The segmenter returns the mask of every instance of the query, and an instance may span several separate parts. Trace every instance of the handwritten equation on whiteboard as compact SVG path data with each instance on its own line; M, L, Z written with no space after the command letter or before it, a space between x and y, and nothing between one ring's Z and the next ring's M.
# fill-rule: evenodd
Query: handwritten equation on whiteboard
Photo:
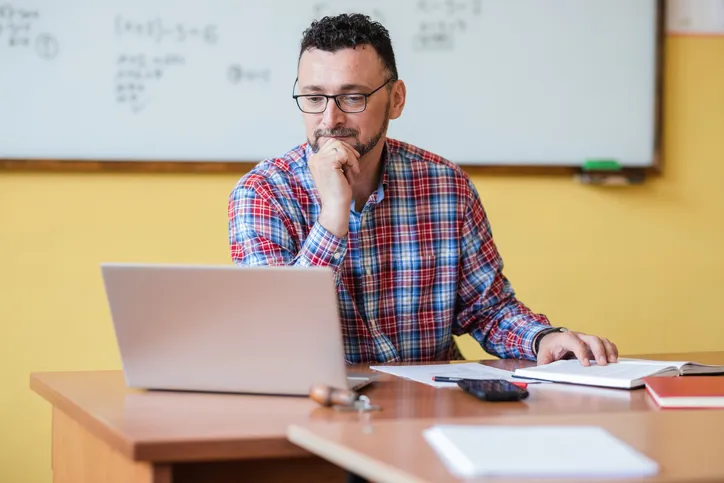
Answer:
M186 44L194 42L209 46L215 45L219 42L218 28L216 24L190 25L179 22L170 22L160 17L139 19L127 17L117 13L113 23L114 33L119 40L141 40L132 45L142 47L135 52L122 51L116 54L116 70L114 92L116 104L123 107L127 106L132 113L139 113L153 102L154 95L162 89L164 77L179 75L181 68L187 64L186 56L180 52ZM173 47L173 51L169 51L162 55L158 55L158 45Z
M172 21L159 17L137 19L118 14L114 18L113 26L116 37L120 40L134 40L133 45L139 49L135 52L124 51L117 54L114 92L116 104L130 109L131 113L138 113L144 110L163 89L164 79L182 75L185 68L193 68L194 53L186 51L186 47L195 46L214 48L221 40L220 28L215 23L193 24ZM218 71L211 72L208 77L223 76L233 85L255 83L269 83L271 76L271 68L250 68L242 63L233 63L219 66ZM159 46L168 48L162 56L158 54Z
M183 23L169 23L158 17L146 19L131 19L127 18L122 15L116 15L115 22L115 34L120 37L125 37L129 36L138 38L152 40L157 43L170 43L168 42L181 43L195 41L201 41L211 45L218 43L218 26L213 24L201 25L187 25Z
M417 0L414 11L410 14L410 21L417 24L416 31L410 40L414 50L419 52L432 51L449 51L455 48L456 40L472 27L474 23L483 13L483 0ZM315 19L337 14L343 11L353 10L367 15L372 19L385 25L387 23L384 11L384 2L380 1L378 5L359 8L356 3L343 1L321 2L314 5L313 10L313 15Z
M49 60L56 58L59 52L59 44L57 39L51 34L44 32L37 32L37 25L41 15L39 10L17 7L10 3L0 4L0 49L11 49L15 51L24 51L33 52L42 59Z
M418 51L454 50L456 38L464 34L470 28L470 24L482 13L482 0L418 0L417 5L418 11L422 16L418 30L413 39L413 48Z
M141 111L151 99L150 95L153 86L162 80L164 76L178 67L186 64L183 56L176 54L171 54L163 56L148 56L144 54L120 54L116 60L117 67L115 93L117 105L128 105L134 113Z

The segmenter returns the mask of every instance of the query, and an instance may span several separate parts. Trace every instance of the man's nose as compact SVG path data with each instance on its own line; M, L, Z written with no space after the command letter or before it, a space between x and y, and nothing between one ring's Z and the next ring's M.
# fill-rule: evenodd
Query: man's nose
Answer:
M345 114L339 107L333 99L328 99L327 105L325 110L323 113L323 121L326 126L331 128L340 124L343 124L345 119Z

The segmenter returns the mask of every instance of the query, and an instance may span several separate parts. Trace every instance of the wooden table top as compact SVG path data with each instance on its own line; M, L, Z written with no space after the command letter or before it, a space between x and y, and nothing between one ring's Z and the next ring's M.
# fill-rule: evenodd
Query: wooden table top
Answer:
M188 461L297 456L309 454L286 439L288 425L312 422L357 422L360 415L321 407L308 398L134 390L126 386L122 371L92 371L88 372L47 372L30 374L30 388L130 459L142 461ZM507 416L640 411L656 410L643 389L631 391L551 384L529 385L530 397L521 402L484 404L455 387L440 389L383 374L380 380L362 392L383 409L365 416L374 420L425 418L439 419L465 417ZM692 360L703 363L724 364L724 352L637 355L632 357L666 360ZM496 360L483 363L510 370L532 362L517 360Z
M422 436L423 430L436 424L528 425L599 426L657 462L661 469L656 477L629 479L615 479L617 483L632 481L641 482L720 482L724 480L724 410L658 411L595 414L539 415L522 418L511 416L488 418L424 419L336 423L312 422L290 425L288 435L290 440L329 461L372 481L380 483L450 483L463 481L450 474L438 455ZM539 483L543 482L580 481L576 479L505 478L498 477L479 481ZM595 478L581 478L588 483L601 481Z

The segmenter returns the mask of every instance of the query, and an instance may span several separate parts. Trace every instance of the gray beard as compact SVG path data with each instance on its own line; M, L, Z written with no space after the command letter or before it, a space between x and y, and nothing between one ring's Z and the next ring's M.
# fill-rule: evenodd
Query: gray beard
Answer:
M314 154L319 151L319 138L325 136L337 136L352 137L356 140L353 146L362 157L373 149L377 145L388 128L389 120L389 109L390 105L389 101L386 107L385 117L379 131L364 145L359 142L359 132L353 129L345 128L319 129L314 131L314 141L308 139L308 142Z

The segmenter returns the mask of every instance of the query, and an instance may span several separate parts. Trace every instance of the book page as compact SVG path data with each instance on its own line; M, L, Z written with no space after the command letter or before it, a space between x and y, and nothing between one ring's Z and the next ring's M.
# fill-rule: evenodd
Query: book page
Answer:
M629 358L619 358L617 362L624 364L639 364L656 365L664 367L675 367L680 370L684 365L692 363L688 361L666 361L652 360Z
M620 358L618 362L629 364L642 364L659 365L663 367L673 366L677 368L680 374L713 374L724 373L724 366L711 365L690 361L665 361L649 360L630 358Z
M561 360L541 366L516 370L515 375L534 378L538 377L547 378L552 375L558 375L555 380L575 382L586 382L595 383L597 379L628 381L634 381L646 376L673 373L678 373L678 369L671 367L668 371L666 367L659 364L629 363L610 363L604 366L597 365L595 361L591 361L591 365L587 367L580 364L579 360Z

